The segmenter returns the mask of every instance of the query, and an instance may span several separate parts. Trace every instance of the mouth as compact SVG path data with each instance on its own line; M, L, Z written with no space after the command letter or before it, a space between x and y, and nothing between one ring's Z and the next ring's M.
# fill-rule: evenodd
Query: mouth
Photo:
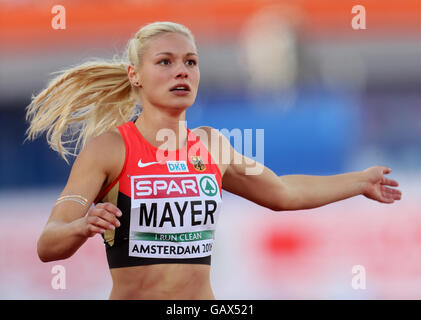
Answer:
M187 93L185 92L190 92L190 88L188 84L185 84L182 83L178 84L174 86L169 90L172 92L182 92Z

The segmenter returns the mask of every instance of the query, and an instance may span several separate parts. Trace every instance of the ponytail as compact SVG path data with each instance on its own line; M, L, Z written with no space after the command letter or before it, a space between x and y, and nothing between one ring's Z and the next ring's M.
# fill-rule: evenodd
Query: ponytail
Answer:
M26 120L31 122L27 132L27 139L33 139L46 130L47 141L50 147L57 152L67 161L67 155L76 156L78 151L85 145L88 140L126 122L135 115L136 95L127 75L127 64L120 62L108 62L102 60L85 63L72 68L56 72L61 74L52 80L44 90L32 98L31 104L27 107Z
M195 44L194 38L190 30L185 26L171 22L154 22L142 27L129 41L125 52L126 56L124 60L115 59L111 62L102 60L87 62L75 67L56 72L61 74L49 82L46 89L31 98L31 103L27 108L26 119L30 124L27 133L27 139L34 139L46 131L48 145L63 157L66 162L69 155L76 156L86 143L90 139L114 128L128 121L139 113L135 104L140 101L139 88L132 85L128 77L128 69L129 63L138 68L142 63L142 58L147 48L149 40L162 33L170 32L184 34Z

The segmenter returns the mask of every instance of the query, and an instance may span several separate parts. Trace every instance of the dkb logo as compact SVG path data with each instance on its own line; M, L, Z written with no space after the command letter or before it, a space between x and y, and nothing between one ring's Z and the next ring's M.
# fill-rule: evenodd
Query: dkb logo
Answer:
M186 162L187 161L167 161L167 164L169 172L189 172Z

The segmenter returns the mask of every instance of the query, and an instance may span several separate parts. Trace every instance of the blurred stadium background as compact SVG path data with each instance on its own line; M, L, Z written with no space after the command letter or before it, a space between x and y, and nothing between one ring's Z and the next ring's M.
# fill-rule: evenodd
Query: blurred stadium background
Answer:
M100 236L90 239L71 259L49 263L41 263L36 254L36 242L71 168L48 148L44 139L24 143L26 125L24 115L32 94L39 92L51 78L51 72L98 57L109 58L122 52L129 38L144 24L156 21L173 21L187 25L194 33L199 48L201 79L197 101L187 112L187 126L209 125L219 129L254 129L264 129L264 164L279 175L290 174L328 175L363 169L375 165L387 165L393 168L391 177L399 181L403 196L401 201L392 205L374 203L361 196L317 209L284 213L275 213L226 192L216 237L216 246L212 261L212 283L217 299L421 299L421 188L419 184L421 173L421 3L417 0L345 0L335 1L313 0L281 1L270 0L86 1L76 0L48 1L0 0L0 153L0 299L107 299L111 288L111 281ZM58 3L66 8L66 30L55 30L51 27L52 7ZM359 4L366 8L367 30L352 30L352 7ZM51 285L53 266L58 264L66 268L66 290L54 290ZM355 290L351 285L354 265L363 265L366 271L366 290Z

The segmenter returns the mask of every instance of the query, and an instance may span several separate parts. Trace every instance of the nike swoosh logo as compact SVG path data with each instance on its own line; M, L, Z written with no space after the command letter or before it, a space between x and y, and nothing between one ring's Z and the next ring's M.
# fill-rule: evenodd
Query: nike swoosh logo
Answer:
M138 167L144 167L155 164L157 164L160 162L154 162L142 163L142 162L141 158L138 163Z

